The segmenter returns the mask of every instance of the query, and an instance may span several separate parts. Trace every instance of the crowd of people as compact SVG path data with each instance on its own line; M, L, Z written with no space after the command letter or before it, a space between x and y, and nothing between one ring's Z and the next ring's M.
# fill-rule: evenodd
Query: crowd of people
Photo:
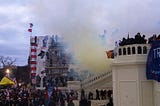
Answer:
M61 77L63 76L53 78L51 77L49 78L45 76L43 79L43 86L46 87L50 84L51 84L51 86L65 87L67 86L67 77ZM37 75L36 80L36 86L39 87L40 87L40 83L41 79L39 75Z
M89 92L88 96L88 100L104 100L109 98L109 96L110 98L112 94L112 90L98 89L96 89L96 94L95 99L93 93L91 92Z
M24 87L11 87L4 89L0 89L0 106L66 106L66 103L69 106L74 106L73 100L79 99L78 98L78 93L72 90L68 92L69 91L62 92L61 90L53 88L53 91L49 95L48 89L42 90L31 89Z
M119 41L119 46L121 46L133 44L146 44L147 42L146 38L145 40L145 35L140 36L142 35L139 33L137 33L134 38L130 38L128 34L128 38L127 39L123 37L123 39Z
M135 36L134 38L130 38L128 34L128 38L123 37L123 38L121 41L120 39L118 43L117 41L115 45L117 46L121 46L133 44L146 44L146 43L150 44L155 40L160 39L160 35L156 36L158 35L155 34L152 36L148 38L148 43L147 40L145 37L145 35L142 35L138 32Z
M51 93L50 104L52 104L48 106L67 106L65 104L65 100L67 102L68 106L72 106L74 104L73 101L74 100L78 100L78 93L77 92L72 90L69 92L63 92L60 90L53 90L52 95Z
M53 88L51 93L47 90L49 89L42 90L30 89L26 87L7 87L9 88L1 89L0 90L0 106L75 106L73 100L78 100L78 94L77 92L72 90L70 91L62 91L58 89ZM96 93L96 98L93 98L93 93L90 92L88 96L88 98L86 98L84 91L83 89L81 92L81 98L79 102L79 106L91 106L91 100L104 100L109 99L110 102L106 105L109 106L113 106L112 95L112 90L98 90L97 88ZM112 105L107 105L110 104Z
M81 92L81 99L79 103L79 106L91 106L91 100L104 100L108 99L109 100L109 104L108 102L105 106L113 106L113 96L112 98L113 93L112 90L104 90L106 89L102 90L104 89L100 90L96 89L96 95L95 99L94 96L92 92L89 92L88 96L88 100L86 97L84 89L82 89Z
M148 43L150 44L155 40L160 40L160 35L156 36L158 35L155 34L149 38L148 39Z

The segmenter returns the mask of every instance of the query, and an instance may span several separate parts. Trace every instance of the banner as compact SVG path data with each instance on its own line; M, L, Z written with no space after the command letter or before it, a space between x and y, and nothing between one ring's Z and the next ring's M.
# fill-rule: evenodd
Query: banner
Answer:
M151 45L150 52L149 50L146 66L146 73L147 79L152 79L157 81L160 82L160 40L155 40Z
M37 62L36 66L37 64L36 68L37 70L36 75L41 75L41 72L45 70L45 64L46 58L46 54L48 50L49 44L50 36L46 36L48 35L44 36L38 36L37 39L37 59L36 57L37 61Z

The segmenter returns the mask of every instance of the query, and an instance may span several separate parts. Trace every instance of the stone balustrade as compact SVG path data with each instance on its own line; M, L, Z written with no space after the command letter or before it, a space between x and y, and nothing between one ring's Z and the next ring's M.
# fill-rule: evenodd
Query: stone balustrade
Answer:
M81 86L82 88L92 85L97 82L103 79L104 78L108 77L112 75L112 72L110 71L106 72L95 76L90 77L81 82Z
M141 54L139 55L146 54L147 54L150 48L150 44L133 44L131 45L119 46L114 49L115 58L116 57L123 56L134 55Z
M91 106L106 106L106 104L110 101L107 99L105 100L90 100L91 102ZM79 100L73 100L73 102L75 106L79 106ZM67 103L66 102L66 104L67 104Z

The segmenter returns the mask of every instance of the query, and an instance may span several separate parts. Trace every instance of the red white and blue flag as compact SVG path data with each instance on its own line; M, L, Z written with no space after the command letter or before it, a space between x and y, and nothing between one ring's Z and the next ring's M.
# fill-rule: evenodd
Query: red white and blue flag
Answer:
M28 30L28 32L32 32L32 30L33 24L31 23L29 23L30 27Z

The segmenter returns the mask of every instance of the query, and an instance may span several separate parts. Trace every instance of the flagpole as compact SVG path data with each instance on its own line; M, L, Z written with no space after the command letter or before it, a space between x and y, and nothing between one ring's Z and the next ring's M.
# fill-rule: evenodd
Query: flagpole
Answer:
M30 36L32 36L32 30L30 33Z
M30 36L32 36L32 30L33 24L31 23L28 24L30 25L28 31L29 33L30 31Z
M34 72L36 68L35 67L35 62L36 64L35 58L31 57L30 56L30 64L29 62L30 66L30 70L31 68L30 72L31 84L33 84L33 88L35 89L36 85L35 80L36 82L35 72ZM36 53L31 50L36 48L34 47L36 43L35 41L35 37L33 42L32 39L32 30L33 24L31 23L29 23L29 27L28 31L30 34L30 44L31 48L30 55L31 56L31 54L35 53L34 54ZM33 65L34 65L34 66L33 67Z

